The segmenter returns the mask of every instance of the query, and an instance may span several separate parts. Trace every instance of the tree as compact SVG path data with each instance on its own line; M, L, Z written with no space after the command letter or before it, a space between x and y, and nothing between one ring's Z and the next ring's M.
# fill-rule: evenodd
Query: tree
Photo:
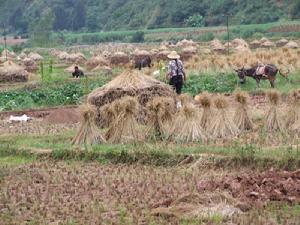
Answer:
M187 26L194 27L202 27L204 24L204 19L202 15L198 14L195 14L187 18L186 21L185 20Z
M53 30L53 25L55 17L54 16L51 10L50 9L43 13L43 14L40 19L38 19L32 24L31 25L31 32L32 34L31 39L33 42L35 44L39 46L44 46L49 44L50 42L51 31Z
M68 15L65 10L64 7L60 6L55 6L53 10L55 17L54 23L53 26L54 30L63 30L68 28L68 20L65 18L68 18Z
M86 8L84 2L82 0L78 0L74 8L73 19L73 27L72 25L73 30L78 30L84 27L86 23Z

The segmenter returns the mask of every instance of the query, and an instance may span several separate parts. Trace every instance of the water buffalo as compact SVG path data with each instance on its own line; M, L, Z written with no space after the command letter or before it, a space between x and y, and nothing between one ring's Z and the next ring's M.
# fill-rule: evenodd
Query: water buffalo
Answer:
M148 66L150 69L152 65L152 62L150 56L146 56L146 57L139 59L135 60L135 68L138 68L140 70L143 68Z
M251 68L247 69L244 68L235 70L237 73L240 80L240 83L243 84L246 82L246 76L251 77L255 79L258 87L260 86L260 81L263 80L269 80L270 83L272 88L276 87L275 86L276 75L277 75L279 71L279 74L287 79L287 78L289 71L286 73L284 73L275 66L276 65L271 64L259 65L258 63L258 65Z

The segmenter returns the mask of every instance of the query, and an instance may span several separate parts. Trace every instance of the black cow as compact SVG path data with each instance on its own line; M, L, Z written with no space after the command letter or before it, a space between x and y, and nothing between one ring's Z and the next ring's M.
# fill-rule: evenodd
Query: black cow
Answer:
M147 67L151 68L152 64L152 62L150 56L146 56L146 57L135 60L135 68L138 68L140 70L145 67Z

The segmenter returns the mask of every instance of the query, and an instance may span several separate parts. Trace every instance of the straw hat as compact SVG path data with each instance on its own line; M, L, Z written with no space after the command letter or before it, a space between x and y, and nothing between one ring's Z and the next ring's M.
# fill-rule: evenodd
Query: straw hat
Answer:
M176 51L172 51L168 56L169 59L179 59L180 58L180 54L179 56Z

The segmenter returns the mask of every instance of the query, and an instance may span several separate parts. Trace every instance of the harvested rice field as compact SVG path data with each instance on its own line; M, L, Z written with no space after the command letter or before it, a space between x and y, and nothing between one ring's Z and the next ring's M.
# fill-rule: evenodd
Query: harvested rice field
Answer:
M216 40L204 44L185 39L177 43L113 44L101 44L93 46L76 46L48 49L31 48L19 52L7 51L0 53L9 59L0 58L0 224L6 225L41 224L70 225L103 224L119 225L128 224L137 225L260 224L300 224L300 149L299 145L300 129L300 66L297 60L300 53L298 48L299 40L231 40L229 56L227 56L226 43ZM182 95L178 96L165 79L168 61L167 56L174 49L180 54L186 69L187 76ZM248 77L243 81L234 70L252 67L258 63L274 63L283 75L276 75L275 89L270 90L270 83L263 80L257 88L255 79ZM86 76L79 78L71 77L75 66L79 66ZM138 69L140 59L151 59L150 67Z

